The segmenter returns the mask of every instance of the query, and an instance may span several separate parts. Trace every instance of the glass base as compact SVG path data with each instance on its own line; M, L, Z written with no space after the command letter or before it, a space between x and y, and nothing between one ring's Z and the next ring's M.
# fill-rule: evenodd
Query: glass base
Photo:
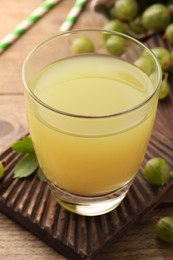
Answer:
M72 212L80 215L89 216L96 216L104 214L109 212L116 208L121 202L124 198L129 189L131 182L125 184L124 186L113 192L105 195L89 197L90 196L80 196L66 192L66 191L62 190L57 186L52 183L48 180L48 184L54 197L59 204L66 209Z

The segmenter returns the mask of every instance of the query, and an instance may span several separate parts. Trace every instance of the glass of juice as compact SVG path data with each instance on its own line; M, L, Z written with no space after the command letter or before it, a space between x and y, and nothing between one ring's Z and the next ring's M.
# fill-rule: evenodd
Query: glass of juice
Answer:
M44 41L33 49L25 60L23 68L23 76L25 97L29 128L31 136L39 162L51 191L57 202L65 208L80 215L92 216L106 213L117 207L126 195L132 182L140 167L151 135L157 108L159 89L162 75L160 67L153 53L143 44L129 36L119 33L94 29L70 31L56 35Z

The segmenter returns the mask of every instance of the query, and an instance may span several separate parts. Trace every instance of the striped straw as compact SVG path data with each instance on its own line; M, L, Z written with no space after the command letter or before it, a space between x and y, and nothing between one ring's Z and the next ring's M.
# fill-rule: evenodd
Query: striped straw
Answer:
M70 30L76 21L78 17L88 0L76 0L75 4L74 5L68 14L67 17L62 25L61 24L60 31L62 31L62 32Z
M57 4L60 0L46 0L37 8L31 13L29 17L28 17L19 24L13 31L3 38L0 42L0 54L1 54L10 46L11 46L14 41L15 41L22 35L45 14Z

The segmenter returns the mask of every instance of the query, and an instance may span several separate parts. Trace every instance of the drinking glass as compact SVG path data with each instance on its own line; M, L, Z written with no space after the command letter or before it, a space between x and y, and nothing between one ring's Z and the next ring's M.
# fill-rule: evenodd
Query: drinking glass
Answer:
M129 36L116 32L93 29L84 29L65 32L54 36L42 42L31 51L24 62L22 76L23 74L24 90L29 127L31 136L39 163L43 171L51 191L57 202L65 208L80 215L92 216L106 213L114 209L121 203L138 171L144 157L151 134L157 108L159 89L162 75L160 66L152 52L145 45Z

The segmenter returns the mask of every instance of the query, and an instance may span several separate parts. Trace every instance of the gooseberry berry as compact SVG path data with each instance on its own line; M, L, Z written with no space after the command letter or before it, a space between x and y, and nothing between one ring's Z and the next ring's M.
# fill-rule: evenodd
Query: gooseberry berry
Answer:
M84 53L90 53L94 52L94 45L90 39L86 37L78 37L80 38L75 38L72 43L71 46L71 51L73 54Z
M164 38L168 40L172 45L173 43L173 23L169 24L165 31Z
M160 31L165 30L166 26L167 27L171 20L171 18L169 10L167 6L163 4L158 4L160 3L151 5L147 8L145 10L142 15L142 23L145 28L149 30L156 31Z
M167 216L162 218L157 222L156 227L156 233L158 237L162 240L166 242L173 242L173 217Z
M127 33L127 31L125 26L123 22L117 19L116 20L112 20L106 23L103 29L108 30L115 31L123 33ZM112 34L108 33L104 32L103 35L104 40L107 40L111 35Z
M145 55L146 56L142 56L135 61L134 64L148 75L150 75L153 69L153 63L151 59Z
M114 7L115 9L115 13L116 17L123 20L128 21L132 20L137 15L139 8L138 4L136 0L116 0L115 3Z
M119 56L119 55L123 54L123 53L125 50L126 44L126 40L123 38L119 36L115 36L114 35L110 36L107 40L105 44L107 51L111 54Z
M150 159L146 164L144 170L144 176L148 182L155 185L162 186L168 182L171 176L171 170L169 165L164 159L157 157Z
M173 64L171 53L165 48L163 47L155 47L157 48L152 48L152 50L160 64L163 71L163 72L168 71L170 70Z
M136 17L135 19L129 22L129 27L132 32L136 34L141 34L145 32L146 32L146 30L143 25L141 21L141 17Z

